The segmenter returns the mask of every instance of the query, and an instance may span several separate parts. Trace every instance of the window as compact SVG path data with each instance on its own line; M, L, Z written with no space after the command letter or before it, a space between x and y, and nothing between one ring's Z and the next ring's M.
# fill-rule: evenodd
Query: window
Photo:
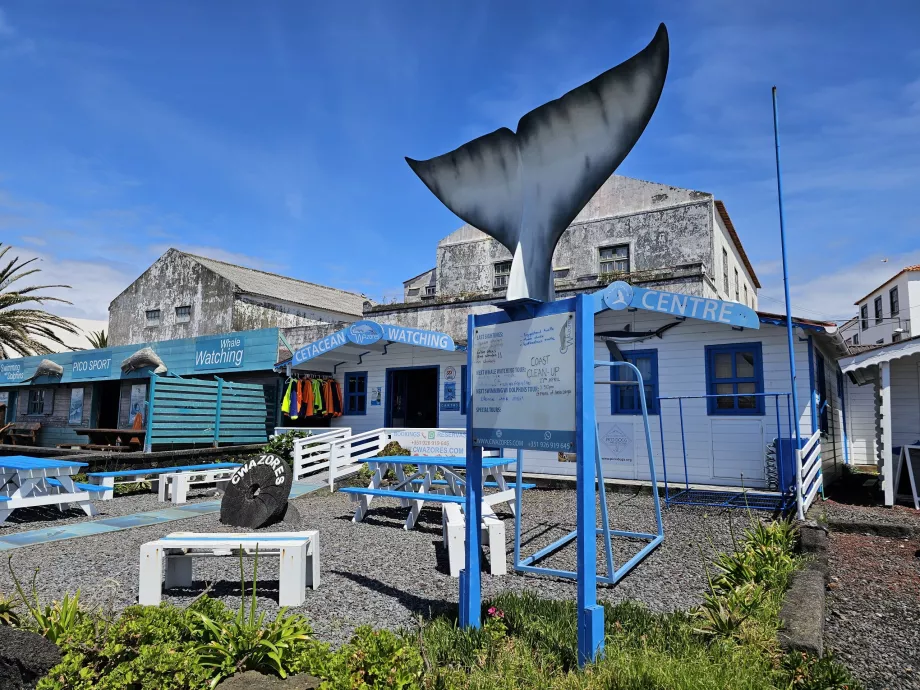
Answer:
M897 332L892 335L892 342L900 342L902 338L902 333L897 333Z
M191 315L191 306L185 305L187 306L179 306L175 308L175 315L177 323L185 323L190 321Z
M899 288L895 287L890 290L889 294L890 310L890 315L893 317L898 316L899 312L899 298L898 289Z
M425 287L425 297L432 297L436 296L436 285L429 285Z
M727 251L724 247L722 250L723 276L724 290L726 297L730 294L729 279L728 256Z
M150 310L146 310L146 322L147 326L158 326L160 322L160 315L161 313L159 309L152 309Z
M852 344L855 345L859 345L859 332L855 333L854 334L852 338Z
M461 399L460 403L462 416L467 414L467 400L468 390L467 375L468 369L467 365L461 365Z
M28 394L27 415L51 415L53 407L53 390L49 389L29 389Z
M762 345L758 343L732 345L715 345L706 347L706 368L707 394L729 396L733 397L707 398L708 415L763 415L765 406L763 396L747 395L763 392L763 372Z
M740 289L739 285L740 283L739 278L739 274L737 268L734 270L735 288L735 301L740 303Z
M502 289L508 286L512 263L511 261L502 261L494 264L493 279L493 289Z
M748 303L748 289L746 284L745 284L743 289L744 293L744 304L747 305Z
M658 364L657 349L631 351L623 353L626 361L636 366L642 377L644 386L647 409L649 414L658 414ZM642 410L638 384L633 385L617 385L611 386L611 414L641 414ZM611 380L622 381L636 381L635 372L626 366L611 367Z
M819 418L819 428L822 433L826 434L829 429L829 401L827 391L826 373L824 357L820 353L816 353L815 360L815 392L817 396L817 407Z
M875 325L881 324L883 319L882 302L882 296L877 296L874 301L874 321Z
M345 374L345 396L344 415L366 415L367 390L367 372L350 372Z
M417 288L409 288L407 291L407 295L410 296L417 296L419 293L419 288L415 287Z
M599 274L630 272L629 245L616 245L618 246L605 247L599 248Z
M869 327L868 309L868 305L862 305L860 309L860 322L861 330L867 330Z
M564 268L557 268L553 269L553 276L554 280L562 280L568 278L570 273L570 267L566 267Z
M884 338L880 338L882 339L877 340L875 344L879 345L884 344Z

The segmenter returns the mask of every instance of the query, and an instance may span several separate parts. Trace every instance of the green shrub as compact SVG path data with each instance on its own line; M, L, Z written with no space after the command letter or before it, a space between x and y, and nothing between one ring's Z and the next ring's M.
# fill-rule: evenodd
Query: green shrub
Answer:
M17 605L15 599L5 597L4 595L0 594L0 625L15 627L19 627L21 623L20 617L15 609Z
M423 669L423 663L418 647L408 637L385 630L375 630L365 626L357 629L350 642L334 653L322 675L327 679L323 684L324 690L407 690L420 687Z
M275 455L285 460L288 464L292 464L293 458L294 442L299 439L307 438L313 434L307 431L298 431L296 430L274 435L262 449L262 453Z
M793 652L786 655L783 661L783 670L788 676L788 688L804 690L859 690L862 686L852 676L847 669L835 661L830 654L820 658L800 652Z
M56 644L71 633L81 622L84 614L80 608L79 599L80 591L75 592L72 596L66 592L61 602L55 601L49 604L42 605L39 599L35 582L40 570L36 567L31 582L31 595L27 596L11 565L12 555L8 561L8 568L20 599L30 615L24 626L32 629Z

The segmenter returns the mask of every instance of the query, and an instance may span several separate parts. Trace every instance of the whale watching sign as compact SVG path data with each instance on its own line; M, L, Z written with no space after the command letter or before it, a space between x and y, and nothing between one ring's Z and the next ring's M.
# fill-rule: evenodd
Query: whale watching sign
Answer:
M232 336L199 338L195 340L195 357L194 366L195 370L216 369L234 369L243 367L245 347L245 338L241 334Z
M475 328L472 343L472 422L473 444L477 446L517 448L551 451L570 451L574 449L576 424L575 383L575 326L574 313L567 312L536 318Z
M295 366L330 352L344 345L366 346L381 341L426 347L448 351L455 351L455 345L451 337L444 333L411 328L388 324L380 324L373 321L363 320L354 323L345 328L301 348L293 354L292 362Z
M754 329L760 329L759 318L754 310L740 303L689 295L635 287L618 280L597 294L603 301L604 305L614 311L630 308L639 309L682 317L698 319L739 327Z

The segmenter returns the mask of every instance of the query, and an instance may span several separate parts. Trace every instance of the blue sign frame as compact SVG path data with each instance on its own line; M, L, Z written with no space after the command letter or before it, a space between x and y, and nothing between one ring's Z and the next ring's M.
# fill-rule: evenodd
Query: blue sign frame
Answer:
M71 380L85 380L97 378L110 378L112 365L112 355L111 351L105 352L96 351L84 354L74 354L71 366Z

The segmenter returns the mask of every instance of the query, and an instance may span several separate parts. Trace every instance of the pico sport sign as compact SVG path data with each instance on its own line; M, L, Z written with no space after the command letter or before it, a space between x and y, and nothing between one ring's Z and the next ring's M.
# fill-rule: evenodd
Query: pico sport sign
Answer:
M199 338L195 342L194 370L221 369L230 369L241 368L243 365L245 349L245 338L241 335L234 336Z
M79 355L74 355L72 360L71 377L74 380L80 380L100 378L109 378L112 371L112 353L97 353L99 352Z
M755 329L760 329L760 320L754 310L740 303L635 287L620 280L611 284L600 293L604 304L610 309L615 311L633 308L676 316L691 318L740 327Z
M354 323L343 329L299 349L292 355L292 362L295 366L325 354L345 345L367 346L382 340L389 342L420 346L449 351L455 351L455 345L451 337L444 333L411 328L363 320Z

